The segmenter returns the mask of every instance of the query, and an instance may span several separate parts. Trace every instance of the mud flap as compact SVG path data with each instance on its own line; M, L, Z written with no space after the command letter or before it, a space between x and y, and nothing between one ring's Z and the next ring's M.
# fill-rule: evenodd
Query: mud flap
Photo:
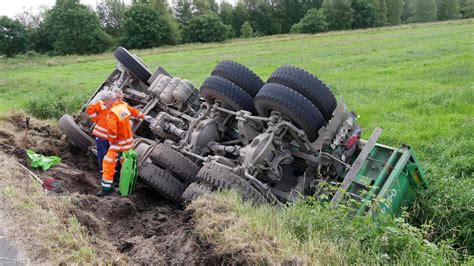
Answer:
M124 159L121 170L120 175L119 191L122 196L127 196L131 195L135 186L137 177L137 154L135 150L131 149L131 150L125 152L124 151L122 155Z

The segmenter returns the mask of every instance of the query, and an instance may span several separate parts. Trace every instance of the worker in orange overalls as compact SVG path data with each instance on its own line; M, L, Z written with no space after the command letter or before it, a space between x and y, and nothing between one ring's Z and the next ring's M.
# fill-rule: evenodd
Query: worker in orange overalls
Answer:
M100 100L96 102L91 104L86 108L86 112L89 116L96 124L92 132L94 136L97 149L97 155L99 166L102 173L102 165L103 159L106 154L109 147L108 133L107 129L107 114L110 107L114 104L115 100L115 93L108 91L100 93Z
M142 112L130 106L121 100L124 96L120 90L114 90L115 102L107 114L106 118L107 124L106 126L108 134L108 138L110 145L106 155L103 160L102 167L103 171L101 184L103 189L95 195L102 197L110 194L114 192L113 185L114 176L117 166L117 161L121 158L121 153L130 149L133 145L133 138L132 125L130 119L135 118L140 120L145 119L145 117Z
M110 112L107 113L107 127L110 146L105 157L104 158L102 168L103 169L101 187L102 185L102 190L97 193L96 196L102 197L110 194L114 192L113 183L117 162L122 152L129 150L133 144L133 135L131 127L131 113L128 109L126 104L117 103L110 108Z

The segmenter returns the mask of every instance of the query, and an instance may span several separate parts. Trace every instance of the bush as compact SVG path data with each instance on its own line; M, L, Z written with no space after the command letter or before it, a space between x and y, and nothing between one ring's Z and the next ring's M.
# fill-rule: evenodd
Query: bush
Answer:
M306 15L297 23L291 27L291 33L313 33L324 32L328 30L328 24L325 16L321 9L319 10L315 8L307 11Z
M125 21L123 26L124 32L124 36L122 40L122 45L128 48L140 49L156 47L160 46L177 44L178 34L173 28L170 20L165 14L161 14L159 10L148 4L134 4L125 14Z
M222 21L216 14L212 13L207 13L209 14L194 17L189 21L188 25L184 26L182 33L184 42L190 43L201 42L199 43L214 42L221 42L229 38L231 31L230 26L225 25Z
M46 92L40 93L34 95L29 98L26 104L26 112L38 118L43 119L56 119L60 118L64 114L69 114L74 113L81 109L85 101L89 95L85 92L81 90L76 90L64 91L63 89L55 88L49 88Z
M249 38L253 36L253 29L249 22L247 20L242 26L240 30L241 34L241 37L245 38Z
M17 54L25 51L26 47L27 39L27 33L26 29L19 21L11 19L3 15L0 19L0 55L4 55L7 57L12 57Z
M53 53L61 55L72 54L83 54L102 53L110 46L112 41L110 36L101 30L98 18L94 11L83 5L77 0L57 0L55 6L46 13L44 21L41 25L39 31L40 36L43 42L46 42L50 45L39 45L47 47L45 49L53 49Z

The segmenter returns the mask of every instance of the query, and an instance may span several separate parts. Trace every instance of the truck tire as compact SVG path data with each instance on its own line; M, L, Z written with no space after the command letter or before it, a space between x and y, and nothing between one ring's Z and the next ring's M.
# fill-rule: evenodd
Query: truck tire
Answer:
M155 164L173 173L176 178L185 183L188 184L195 181L197 173L199 172L199 167L186 157L180 153L174 150L168 146L164 144L160 143L154 147L149 157Z
M219 76L224 78L236 84L245 91L252 97L254 98L260 89L264 84L260 77L256 75L253 71L243 65L236 62L230 61L222 61L215 67L211 74L212 75Z
M186 185L173 176L167 171L154 164L150 161L147 161L140 165L138 170L138 174L141 180L146 184L162 195L164 197L173 201L179 202L183 201L182 200L181 196L186 188Z
M197 175L197 179L213 186L219 190L230 189L237 191L237 192L242 195L243 200L247 201L251 201L256 204L266 203L268 202L263 195L259 192L250 184L245 180L239 176L230 171L224 167L214 162L205 163Z
M268 83L275 83L287 86L295 90L307 98L318 108L327 122L331 117L333 112L337 105L336 99L330 89L319 79L310 73L302 69L292 66L286 65L279 68L273 72L267 82Z
M255 108L253 104L253 98L246 92L236 84L224 78L217 76L210 76L203 84L200 89L201 94L204 99L210 104L214 104L216 100L220 101L226 104L235 111L244 110L249 111L254 114L256 114Z
M200 196L204 194L211 193L213 190L213 186L207 183L203 182L193 182L187 187L182 196L183 201L188 203L194 200Z
M269 116L272 111L277 111L291 119L296 125L304 131L311 142L315 140L318 136L317 132L325 123L324 117L321 114L317 107L301 94L294 90L284 85L272 83L268 83L264 85L255 98L255 106L261 116Z
M147 85L149 85L148 80L151 76L152 75L145 65L144 65L131 54L125 48L121 47L118 47L114 53L115 58L134 76L141 81Z
M94 144L94 139L81 129L75 122L72 116L68 115L63 115L58 121L58 125L61 130L66 136L70 142L72 144L82 150L87 150L90 146Z

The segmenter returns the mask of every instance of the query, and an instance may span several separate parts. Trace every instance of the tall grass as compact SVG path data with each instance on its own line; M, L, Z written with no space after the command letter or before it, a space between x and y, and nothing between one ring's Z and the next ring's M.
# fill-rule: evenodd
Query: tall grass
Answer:
M68 91L63 89L51 88L40 94L35 94L29 97L26 103L26 112L38 118L45 119L57 119L66 114L72 114L78 111L84 104L85 100L90 97L87 92L72 89Z
M460 258L457 252L451 248L448 242L442 241L436 245L425 238L429 229L425 227L417 228L407 223L404 218L393 219L389 217L361 216L349 217L349 208L332 209L328 205L314 201L294 203L278 209L267 205L255 207L241 201L240 197L232 192L225 192L221 194L204 196L193 202L188 208L194 211L196 231L203 240L214 244L217 253L223 256L231 256L238 263L250 263L279 264L292 262L300 264L332 265L351 264L369 265L378 264L395 264L410 265L417 262L425 264L443 264L456 263Z

